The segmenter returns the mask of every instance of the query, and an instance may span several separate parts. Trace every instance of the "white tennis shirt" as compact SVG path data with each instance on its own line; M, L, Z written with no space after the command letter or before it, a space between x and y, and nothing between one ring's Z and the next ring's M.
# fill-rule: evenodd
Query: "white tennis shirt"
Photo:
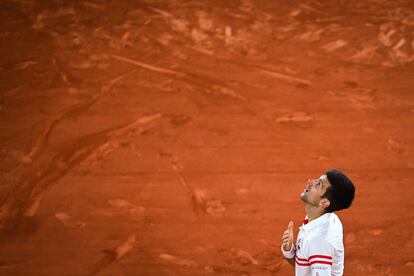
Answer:
M282 252L285 257L290 259L295 257L295 276L339 276L343 275L344 265L343 229L342 224L337 215L333 213L327 213L308 223L306 218L304 223L300 228L296 244L290 251L284 251L282 245Z

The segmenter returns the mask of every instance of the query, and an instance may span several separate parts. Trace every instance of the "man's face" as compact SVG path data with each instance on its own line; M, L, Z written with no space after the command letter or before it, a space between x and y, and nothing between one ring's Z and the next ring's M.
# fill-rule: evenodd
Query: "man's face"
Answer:
M316 207L320 206L320 202L323 200L322 196L326 191L326 190L330 185L326 175L322 175L319 179L309 179L308 182L306 189L302 192L300 196L302 200L306 203Z

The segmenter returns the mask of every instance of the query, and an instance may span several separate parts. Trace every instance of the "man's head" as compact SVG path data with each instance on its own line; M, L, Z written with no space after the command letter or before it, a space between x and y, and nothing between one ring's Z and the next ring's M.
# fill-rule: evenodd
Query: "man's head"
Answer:
M339 170L328 170L319 179L313 180L314 179L308 180L308 184L307 187L301 195L301 199L306 203L312 206L324 209L324 213L327 213L341 210L350 207L354 198L355 188L353 184L349 178Z

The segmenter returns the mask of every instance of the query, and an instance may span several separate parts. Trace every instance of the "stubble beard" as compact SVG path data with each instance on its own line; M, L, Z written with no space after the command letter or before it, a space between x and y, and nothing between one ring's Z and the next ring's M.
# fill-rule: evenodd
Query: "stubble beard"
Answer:
M304 203L306 205L315 207L319 206L319 203L317 203L309 201L308 196L307 198L307 194L306 192L302 192L300 196L301 199Z
M305 192L303 192L300 194L300 198L303 202L308 203L307 196Z

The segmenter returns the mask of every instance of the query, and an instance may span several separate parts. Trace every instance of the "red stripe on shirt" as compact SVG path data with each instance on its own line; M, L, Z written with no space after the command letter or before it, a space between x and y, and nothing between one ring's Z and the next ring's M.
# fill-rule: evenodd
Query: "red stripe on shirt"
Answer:
M299 263L296 259L296 264L300 266L310 266L310 264L308 263Z
M295 262L300 266L309 266L315 264L321 264L332 265L332 262L328 261L318 260L309 261L312 259L318 258L323 259L332 260L332 258L331 256L321 255L313 255L308 258L309 259L300 258L296 256L296 258Z
M310 265L317 264L323 264L332 265L332 262L322 261L314 261L309 263Z
M296 259L299 261L308 262L312 259L316 258L327 259L332 260L332 257L331 256L323 255L313 255L308 258L309 259L300 258L296 256Z
M323 255L313 255L309 257L308 260L310 260L314 258L319 258L328 259L332 260L332 257L331 256Z
M297 261L295 261L297 265L302 266L310 266L316 264L321 264L332 265L332 262L320 261L316 261L308 263L301 263L296 260Z

